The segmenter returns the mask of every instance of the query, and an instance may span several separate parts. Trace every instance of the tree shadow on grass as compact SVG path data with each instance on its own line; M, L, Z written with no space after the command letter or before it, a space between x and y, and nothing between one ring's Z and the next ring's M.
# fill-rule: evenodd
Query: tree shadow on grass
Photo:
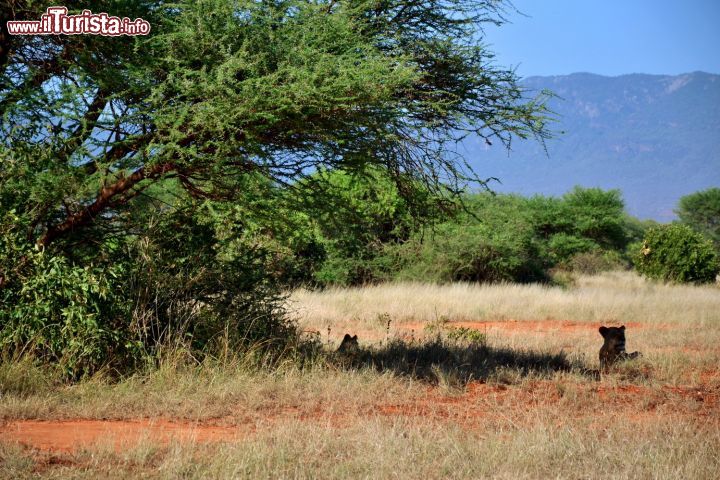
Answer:
M349 355L338 354L337 360L340 365L346 368L371 368L381 372L388 372L436 383L455 383L463 385L472 380L508 383L524 378L549 376L556 372L573 372L596 380L597 372L586 368L580 361L568 359L564 353L552 354L528 350L517 350L500 347L492 347L482 343L457 343L437 338L422 342L408 342L396 340L379 347L364 349Z

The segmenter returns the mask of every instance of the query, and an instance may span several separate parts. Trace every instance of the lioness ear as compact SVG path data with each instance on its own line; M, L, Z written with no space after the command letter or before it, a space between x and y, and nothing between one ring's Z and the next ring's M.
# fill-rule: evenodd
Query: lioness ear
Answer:
M358 337L359 336L355 335L352 337L352 340L357 341Z
M599 333L604 337L605 337L608 330L608 328L604 326L601 326L599 329Z

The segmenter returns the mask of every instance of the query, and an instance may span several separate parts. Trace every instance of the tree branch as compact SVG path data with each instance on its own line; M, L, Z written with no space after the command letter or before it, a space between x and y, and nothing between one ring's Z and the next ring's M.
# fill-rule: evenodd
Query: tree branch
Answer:
M130 176L120 178L111 185L105 186L101 189L95 201L82 210L68 217L61 223L51 227L47 231L37 242L39 246L47 246L55 240L65 234L74 230L79 227L84 226L92 222L94 218L104 210L110 206L117 197L123 195L140 182L146 179L155 179L174 169L175 165L171 163L162 163L148 168L142 167L133 172Z
M59 162L64 163L71 156L74 151L82 145L88 136L92 133L93 129L107 102L106 92L99 90L82 119L78 121L78 125L72 134L68 138L63 145L57 155Z

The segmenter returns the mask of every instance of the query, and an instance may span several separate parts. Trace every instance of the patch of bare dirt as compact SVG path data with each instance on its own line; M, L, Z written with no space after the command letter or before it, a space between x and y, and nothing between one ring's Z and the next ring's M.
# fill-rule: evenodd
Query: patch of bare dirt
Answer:
M188 423L178 423L170 421L154 419L150 420L141 419L125 421L88 420L65 420L57 421L25 420L15 421L3 425L0 431L0 440L13 441L39 450L71 453L81 449L100 445L111 447L118 451L146 440L154 443L167 444L171 441L208 443L209 442L238 440L250 432L247 428Z
M529 429L539 423L549 422L558 426L584 424L603 431L615 422L620 421L642 424L677 421L681 420L706 427L712 425L720 429L720 411L717 400L718 391L679 387L655 390L649 388L632 386L593 386L573 384L563 385L553 382L539 381L521 388L481 384L470 384L466 393L458 397L430 396L426 399L412 402L377 406L377 414L388 417L402 416L415 417L442 423L454 423L470 430Z
M547 318L542 320L502 319L482 321L464 320L452 320L443 325L448 328L455 328L462 327L488 333L513 334L521 334L526 333L534 335L553 334L559 333L569 335L596 335L598 329L601 325L610 326L619 326L623 323L628 329L635 330L651 328L657 330L666 330L672 327L665 324L651 324L635 322L621 322L614 320L608 320L600 323L596 322L581 322L559 319ZM340 340L345 333L357 334L362 341L377 341L392 337L408 340L415 338L423 338L427 335L426 327L431 324L424 322L401 321L392 324L389 330L378 328L356 326L350 329L332 331L330 336L335 340ZM314 330L308 330L304 333L317 335L322 339L326 338L327 333Z

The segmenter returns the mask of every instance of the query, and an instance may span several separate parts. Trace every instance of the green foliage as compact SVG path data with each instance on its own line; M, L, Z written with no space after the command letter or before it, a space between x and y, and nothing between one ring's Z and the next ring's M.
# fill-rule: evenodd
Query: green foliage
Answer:
M0 277L2 281L0 292L0 348L5 351L26 353L49 362L56 362L63 371L73 376L89 372L106 362L110 351L126 349L132 345L124 344L120 320L129 313L127 302L119 294L115 281L122 273L122 267L101 268L92 264L80 266L63 256L50 253L28 243L18 230L19 218L11 210L2 220L4 228L0 238Z
M660 224L657 221L649 219L645 220L641 220L628 214L624 214L623 219L623 229L627 238L628 243L626 249L632 242L642 242L643 239L647 230Z
M187 347L196 352L215 352L217 347L248 348L260 341L268 343L284 343L294 335L294 328L284 317L281 306L283 298L274 279L266 270L272 266L273 256L269 248L243 235L243 226L233 221L232 212L213 210L212 205L188 203L163 217L140 237L136 244L137 252L133 261L133 273L130 292L136 296L134 321L131 329L134 337L139 338L152 354L156 347L168 345Z
M619 192L577 188L559 199L539 196L528 198L512 195L477 194L465 196L466 210L437 225L429 231L417 230L406 241L385 244L383 251L370 266L376 269L376 275L389 279L402 279L443 282L450 281L535 281L547 279L547 270L556 266L583 271L596 271L624 265L623 252L628 238L624 227L626 220Z
M364 168L350 171L346 170L321 171L300 185L299 194L307 205L307 210L319 234L326 257L319 268L314 272L314 278L321 284L355 285L379 280L385 259L381 257L385 245L407 240L411 233L424 224L432 221L440 215L439 198L432 195L420 185L411 181L399 184L384 170L377 168ZM401 194L400 187L405 189L405 195Z
M676 212L681 222L689 226L694 230L704 235L714 242L716 250L720 253L720 188L712 188L687 195L681 198Z
M246 176L237 180L234 188L240 192L234 202L211 200L195 203L200 207L196 214L203 223L211 221L217 240L222 247L217 251L223 261L231 259L237 251L253 251L262 256L263 269L269 280L281 286L291 287L315 282L314 275L328 256L319 225L315 219L316 213L311 209L302 207L302 201L298 198L298 192L293 189L279 187L260 176Z
M284 298L279 289L284 272L277 268L277 250L272 242L263 245L264 237L237 220L238 211L208 202L183 201L159 218L149 217L142 235L125 238L122 244L107 243L98 257L78 254L83 263L82 267L67 256L29 244L22 234L21 219L12 212L6 215L4 233L0 238L0 300L0 348L14 355L25 354L49 363L57 363L66 375L78 377L108 365L120 370L131 368L153 358L162 349L185 349L197 358L219 354L222 350L254 348L260 352L284 347L295 338L295 327L286 317L282 308Z
M453 281L527 281L541 278L543 272L538 268L535 247L528 232L510 227L502 230L497 230L482 224L463 224L443 223L424 238L419 233L410 241L400 245L389 246L386 254L399 256L400 271L389 273L399 279L442 282Z
M584 238L590 239L602 248L611 249L621 249L626 243L626 236L622 227L624 216L624 204L619 190L611 190L605 191L598 188L589 188L575 187L573 190L563 196L566 221L572 222L573 226L572 230L575 234Z
M556 263L567 262L581 254L589 252L599 247L592 239L565 233L558 233L551 236L546 243L547 252L550 258Z
M627 243L624 249L621 253L623 262L628 264L634 266L637 260L637 252L642 248L642 244L646 233L649 229L661 225L653 220L641 220L626 214L624 218L623 226L627 239Z
M566 265L571 271L591 275L606 271L619 270L628 268L628 263L626 262L622 253L617 251L601 251L595 250L576 254L568 261Z
M547 255L555 262L566 262L574 255L594 250L613 250L622 249L628 241L623 227L624 221L624 205L618 190L604 191L597 188L576 187L561 198L550 198L537 196L530 200L529 206L534 212L534 224L539 236L546 240Z
M637 253L636 268L642 274L651 278L682 283L704 283L713 282L720 269L720 264L711 242L687 226L675 224L653 227L647 232L641 248Z
M278 186L292 184L323 168L352 170L367 164L383 168L396 179L408 177L440 192L443 178L454 184L465 181L464 166L451 151L458 140L471 132L509 144L514 137L547 137L546 93L528 101L512 70L497 68L481 40L483 23L503 24L503 2L479 0L360 2L219 0L182 0L175 2L140 0L113 3L114 15L148 19L153 28L151 36L107 38L99 36L5 36L0 51L17 53L0 57L0 159L15 173L0 188L0 198L9 199L21 211L32 215L31 239L45 246L66 238L98 245L101 229L127 230L129 218L116 214L136 205L143 190L175 177L191 196L234 201L234 179L259 174ZM42 2L21 11L32 19L41 14ZM105 11L105 2L86 2L83 8ZM2 11L9 19L19 14L14 8Z
M487 345L487 335L479 330L466 327L456 327L448 330L446 334L448 341L462 343L473 345Z

